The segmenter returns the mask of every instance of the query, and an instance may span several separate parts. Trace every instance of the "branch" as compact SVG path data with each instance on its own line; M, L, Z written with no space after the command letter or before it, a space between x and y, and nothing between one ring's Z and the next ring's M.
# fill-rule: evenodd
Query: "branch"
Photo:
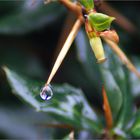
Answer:
M50 83L55 74L60 66L70 47L76 36L83 22L79 19L77 19L68 37L64 44L64 45L58 56L54 65L52 69L51 74L50 74L48 79L45 85L48 86Z
M115 9L112 7L106 2L103 2L102 0L102 2L98 7L99 10L107 14L116 18L115 22L121 27L128 32L133 34L133 33L137 32L137 29L133 23L128 19L120 13Z
M79 20L80 19L83 23L84 19L82 13L82 9L80 5L79 7L79 5L68 0L60 0L58 1L62 4L75 14Z
M104 36L103 38L105 41L110 47L118 56L121 60L123 64L125 64L129 70L133 72L134 74L135 72L135 75L139 78L140 78L140 74L136 68L132 63L127 57L125 54L119 47L116 43L110 40L105 38Z
M106 96L106 92L104 86L102 90L103 100L103 107L105 114L106 121L107 127L108 129L112 128L113 124L112 114L111 109L109 104L107 94Z
M72 27L73 27L73 25L75 22L75 18L71 12L68 12L68 14L65 21L64 21L61 33L60 32L60 37L59 37L57 45L54 53L53 62L54 63L59 53L62 48L64 43L65 43L65 39L66 40L68 35L69 35L70 32Z

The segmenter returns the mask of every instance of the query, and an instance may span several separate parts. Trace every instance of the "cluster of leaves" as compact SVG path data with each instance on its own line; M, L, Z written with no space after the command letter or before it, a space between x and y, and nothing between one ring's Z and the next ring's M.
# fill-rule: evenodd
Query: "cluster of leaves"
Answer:
M133 74L129 73L128 71L113 52L106 48L107 62L101 65L97 65L93 56L93 54L89 46L89 42L83 30L80 31L75 41L76 51L76 55L75 59L70 62L65 63L67 69L71 69L63 73L67 75L65 78L69 79L70 77L70 82L79 87L83 88L85 93L80 89L74 87L67 84L57 85L56 84L52 85L54 94L54 96L51 101L46 102L41 100L39 96L40 89L43 82L29 77L24 76L6 67L3 68L9 83L14 94L36 109L39 112L43 112L46 116L50 116L50 120L43 119L42 121L46 123L50 122L57 124L66 124L75 129L79 132L85 130L92 134L92 138L101 138L104 133L106 127L105 120L102 112L100 113L91 106L84 93L91 97L92 97L91 101L95 103L95 98L100 98L101 104L102 104L100 92L100 88L103 82L105 87L109 101L113 116L113 127L109 132L112 137L117 138L140 138L140 114L136 107L134 103L134 97L133 93L135 88L138 88L139 80L135 78ZM55 14L57 15L50 15L54 18L57 17L56 22L63 12L57 13L52 12L55 8L55 4L47 6L49 7L42 9L42 6L29 11L24 9L21 13L25 14L23 20L26 21L35 23L36 25L31 28L27 25L34 25L31 23L20 24L21 20L18 20L22 14L20 15L14 13L5 17L2 21L0 25L1 27L3 24L2 33L8 33L12 34L13 32L20 33L31 30L37 28L37 21L42 21L43 16L44 14L45 19L49 19L50 14ZM29 14L33 14L36 16L30 15L35 18L31 20ZM20 2L24 5L29 0ZM43 24L47 24L48 20L44 21L43 19ZM22 28L26 26L26 25L30 28ZM26 19L26 16L30 18ZM42 11L40 14L40 9ZM79 67L81 68L79 72Z
M57 86L53 84L54 95L53 99L47 102L42 102L39 96L40 86L42 82L36 85L34 82L23 78L16 73L12 71L7 68L4 68L6 75L14 93L24 100L38 111L46 112L47 113L58 122L61 123L67 124L75 128L80 129L86 129L90 131L95 133L98 138L102 134L105 127L104 122L102 125L102 116L97 114L90 106L87 101L82 91L66 84ZM104 82L112 112L113 114L114 126L111 132L112 135L117 135L124 138L130 137L135 138L139 137L139 111L135 112L134 107L132 102L132 98L131 91L129 87L129 74L128 72L117 58L110 51L107 51L109 61L106 63L99 66L100 74L96 77L101 76ZM86 50L87 54L86 54L86 58L83 62L83 57L78 59L80 59L80 63L84 65L88 65L90 57L88 51L90 50ZM84 67L85 70L88 70L90 68L88 66ZM89 65L89 66L95 68L95 63L93 66ZM82 31L81 30L81 34L84 35ZM77 43L77 47L78 45L80 43ZM79 58L80 56L82 54L79 54ZM96 94L96 90L95 92L94 94ZM36 87L37 85L38 89Z

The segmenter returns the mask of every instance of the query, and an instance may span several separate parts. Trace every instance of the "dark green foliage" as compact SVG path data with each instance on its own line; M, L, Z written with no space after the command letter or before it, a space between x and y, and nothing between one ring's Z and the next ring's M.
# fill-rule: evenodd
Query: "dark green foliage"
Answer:
M45 139L58 139L67 138L71 130L69 129L66 130L61 128L49 128L48 124L68 125L74 128L76 134L74 138L81 139L81 138L85 139L102 138L106 125L102 105L102 86L104 86L106 90L113 116L113 128L109 131L109 135L117 139L140 138L140 115L138 107L139 107L140 81L135 75L129 72L116 55L109 48L106 44L104 44L107 61L103 64L97 64L92 51L85 31L81 29L74 43L61 68L57 74L52 85L54 95L52 99L48 101L43 101L39 95L41 87L43 86L50 70L51 70L53 61L53 56L55 53L55 49L63 24L60 19L64 19L66 14L65 9L57 3L53 3L45 6L42 1L35 1L33 4L27 0L22 1L0 1L0 32L1 36L0 53L0 63L1 67L0 76L0 106L0 138L5 138L12 139L19 138L29 139L33 138L38 139L42 138ZM107 29L112 21L109 17L97 14L96 17L91 16L91 23L97 31ZM125 44L129 45L132 40L130 36L122 30L118 30L120 35L120 43L122 46ZM129 56L132 56L132 59L137 68L139 68L139 57L134 54L134 52L129 51ZM90 9L93 7L92 1L86 2L82 0L81 3L86 7ZM98 24L98 16L104 16L103 20L103 27ZM136 18L134 22L139 23L138 15L134 11L128 14L135 13ZM122 4L118 2L121 10L123 12ZM12 95L13 92L18 98L18 99ZM88 134L83 138L84 133ZM3 67L4 64L8 67Z

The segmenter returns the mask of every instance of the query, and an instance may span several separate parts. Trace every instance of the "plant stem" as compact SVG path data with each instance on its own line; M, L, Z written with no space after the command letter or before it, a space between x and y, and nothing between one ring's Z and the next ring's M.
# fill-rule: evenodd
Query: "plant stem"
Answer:
M115 22L122 28L128 32L133 34L137 32L137 29L133 23L123 15L120 13L106 2L105 1L101 1L103 2L99 5L101 6L98 6L98 10L102 11L102 12L107 14L116 18Z
M106 92L104 86L102 90L103 98L103 107L105 114L106 122L108 130L109 129L111 129L113 125L113 122L111 109L109 103L108 98L106 94Z
M68 35L69 35L70 32L72 27L73 27L73 25L75 22L75 17L74 17L72 12L68 12L68 14L65 21L64 21L61 33L60 32L60 37L59 37L57 45L54 53L53 62L54 63L59 53L62 48L64 43L65 43L66 40Z
M135 75L139 78L140 78L140 74L136 68L127 57L125 54L119 47L116 43L108 39L106 39L105 37L103 38L105 41L110 47L119 57L123 63L127 66L128 69L134 73L135 73Z
M82 9L81 6L77 5L77 4L72 2L69 0L60 0L58 1L62 4L75 14L79 20L80 19L81 21L85 21L84 20L82 13Z
M64 44L64 45L59 54L53 67L50 75L49 76L49 77L45 85L46 85L47 87L48 83L49 85L56 72L60 66L63 60L69 49L77 34L83 22L79 19L77 19L68 37Z

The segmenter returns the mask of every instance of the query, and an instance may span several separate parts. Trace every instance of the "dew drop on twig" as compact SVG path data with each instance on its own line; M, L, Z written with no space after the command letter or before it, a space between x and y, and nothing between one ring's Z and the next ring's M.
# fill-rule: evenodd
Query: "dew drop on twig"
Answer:
M52 98L53 94L52 87L51 89L50 85L46 86L45 86L41 89L40 96L43 100L50 100Z

